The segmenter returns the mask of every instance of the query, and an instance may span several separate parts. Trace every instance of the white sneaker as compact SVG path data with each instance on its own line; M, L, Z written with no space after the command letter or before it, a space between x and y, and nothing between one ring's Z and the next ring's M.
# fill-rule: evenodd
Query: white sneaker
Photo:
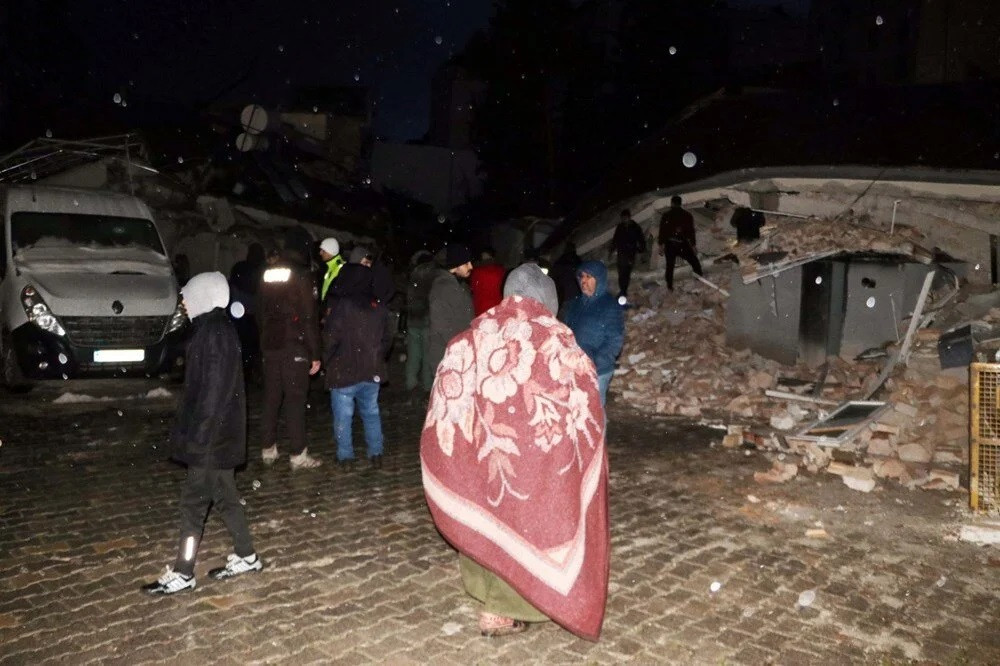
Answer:
M303 450L301 454L289 458L292 469L311 469L319 467L322 463L319 459L310 456L307 450Z
M244 558L234 554L230 554L227 558L227 562L225 567L217 568L210 570L208 575L215 580L221 580L233 577L247 572L260 571L263 567L261 560L256 554Z
M268 448L264 448L262 451L262 459L265 465L270 465L274 463L280 455L276 444Z
M196 585L194 576L187 577L173 570L169 570L156 581L142 586L141 590L146 593L152 595L169 595L189 589L194 589Z

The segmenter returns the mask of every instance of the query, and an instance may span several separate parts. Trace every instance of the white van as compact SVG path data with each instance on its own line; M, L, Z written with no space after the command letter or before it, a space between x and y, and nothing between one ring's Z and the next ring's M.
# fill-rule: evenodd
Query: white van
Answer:
M102 191L21 185L0 190L0 206L3 216L0 228L0 377L7 387L25 387L27 380L107 374L152 374L164 371L174 360L186 318L180 305L177 282L149 208L136 197Z

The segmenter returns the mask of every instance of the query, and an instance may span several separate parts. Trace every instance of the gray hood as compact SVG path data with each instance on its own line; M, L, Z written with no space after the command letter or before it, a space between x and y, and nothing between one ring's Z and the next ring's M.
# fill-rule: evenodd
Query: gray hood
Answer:
M510 272L506 279L502 296L507 297L515 295L533 299L543 304L554 316L557 312L559 307L558 298L554 281L546 275L536 263L530 262L521 265Z

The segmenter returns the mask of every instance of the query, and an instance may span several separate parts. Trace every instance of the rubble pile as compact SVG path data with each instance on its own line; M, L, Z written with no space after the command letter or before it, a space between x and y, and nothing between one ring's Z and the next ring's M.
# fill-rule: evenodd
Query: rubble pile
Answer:
M686 278L673 293L652 280L638 285L626 316L626 341L610 390L631 407L652 414L684 416L727 427L721 445L731 448L748 447L765 450L775 463L771 470L754 475L760 483L782 483L795 477L799 466L814 474L824 470L839 475L850 488L865 492L875 489L880 480L890 479L912 488L960 490L960 475L968 463L969 390L966 368L941 369L937 344L943 329L917 329L907 362L894 368L883 385L878 385L878 374L897 350L895 342L885 350L885 356L864 360L829 359L824 371L801 364L789 367L748 351L725 346L726 295L706 284ZM860 429L849 438L834 443L797 438L847 401L865 400L872 389L879 389L871 399L888 402L888 408L869 422L859 422ZM981 326L1000 326L1000 307L977 319ZM729 276L717 271L710 279L727 284Z
M750 279L773 264L792 264L843 252L889 254L903 255L928 264L934 255L917 244L924 238L922 234L914 228L901 225L895 228L892 235L847 221L832 223L828 220L794 220L782 219L777 221L769 220L767 225L761 229L762 238L756 242L737 246L734 250L744 280Z

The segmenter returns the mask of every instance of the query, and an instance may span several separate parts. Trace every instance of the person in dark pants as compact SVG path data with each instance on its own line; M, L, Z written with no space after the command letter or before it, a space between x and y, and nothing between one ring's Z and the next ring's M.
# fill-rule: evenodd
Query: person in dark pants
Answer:
M193 333L188 346L184 392L170 440L172 458L187 465L188 470L180 501L180 539L177 558L172 569L155 581L142 586L142 592L153 595L167 595L195 588L196 583L194 573L196 556L208 513L214 505L233 539L235 553L229 555L226 566L210 570L209 577L223 579L262 569L262 563L255 551L234 478L234 468L246 462L246 406L240 346L235 330L225 310L229 300L229 289L225 276L216 272L196 275L181 290L184 307L193 324Z
M680 196L674 195L671 199L671 208L662 215L659 227L658 242L660 249L660 254L665 256L666 260L665 279L669 290L673 291L673 275L677 256L679 256L688 262L696 274L703 275L701 265L697 257L697 244L693 216L681 207L682 201Z
M283 415L291 446L290 463L293 469L318 467L322 462L308 454L306 438L305 409L310 377L320 370L320 349L316 307L318 292L305 259L300 253L287 247L284 256L264 271L258 293L264 388L262 422L262 458L265 464L272 464L279 456L276 440L279 410Z
M646 251L646 243L642 228L632 219L629 209L623 209L620 214L621 219L616 228L609 251L609 258L617 251L617 264L619 291L619 296L626 296L637 256Z
M242 349L244 374L253 381L258 381L260 361L259 332L255 310L256 294L265 263L265 252L261 243L253 242L248 247L245 259L235 263L230 272L229 281L232 303L239 302L243 307L243 314L235 318L234 323Z

